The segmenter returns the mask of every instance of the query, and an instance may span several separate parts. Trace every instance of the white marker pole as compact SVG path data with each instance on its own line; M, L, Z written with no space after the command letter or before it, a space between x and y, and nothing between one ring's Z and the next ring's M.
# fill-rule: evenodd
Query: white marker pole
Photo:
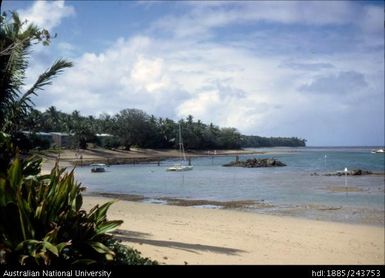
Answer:
M344 173L345 171L345 181L346 195L348 191L347 184L347 176L348 170L345 166Z

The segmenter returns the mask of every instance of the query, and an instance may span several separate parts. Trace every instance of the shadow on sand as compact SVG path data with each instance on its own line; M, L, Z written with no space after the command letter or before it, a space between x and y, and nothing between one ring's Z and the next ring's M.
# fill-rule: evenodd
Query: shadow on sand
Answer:
M238 249L199 244L187 243L180 242L174 241L162 240L158 240L148 239L152 235L148 233L137 232L118 229L113 233L115 238L127 242L131 242L135 243L152 245L157 246L171 248L180 249L185 251L194 253L198 253L198 251L207 251L216 253L220 253L230 255L236 255L245 251Z

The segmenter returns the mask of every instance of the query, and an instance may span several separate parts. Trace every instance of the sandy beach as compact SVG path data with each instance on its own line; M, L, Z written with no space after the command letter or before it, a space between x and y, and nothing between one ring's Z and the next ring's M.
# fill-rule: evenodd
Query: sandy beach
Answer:
M384 264L384 227L348 224L311 220L299 218L273 216L232 210L196 208L140 203L120 200L111 207L108 215L109 219L120 219L125 221L115 235L126 244L139 250L143 256L152 258L163 264L283 264ZM87 210L97 204L101 204L112 199L101 197L85 196L83 208Z

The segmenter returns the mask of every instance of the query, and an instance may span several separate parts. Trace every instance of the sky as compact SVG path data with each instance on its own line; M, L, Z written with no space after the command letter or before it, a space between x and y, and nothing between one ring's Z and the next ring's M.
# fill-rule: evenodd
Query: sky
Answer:
M17 10L22 17L58 35L49 47L36 46L31 56L31 65L28 71L27 87L58 58L65 58L74 62L74 67L67 70L34 99L37 109L44 110L51 105L64 112L80 111L84 115L114 114L125 108L136 108L159 117L166 117L176 120L189 115L206 123L213 123L222 127L234 127L246 135L298 137L307 139L307 146L365 146L384 145L384 1L378 1L244 1L182 1L138 1L10 1L4 0L2 11Z

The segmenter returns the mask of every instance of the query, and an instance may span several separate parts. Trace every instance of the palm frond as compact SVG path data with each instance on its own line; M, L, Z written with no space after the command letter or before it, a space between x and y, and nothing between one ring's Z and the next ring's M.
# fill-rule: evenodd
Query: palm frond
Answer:
M47 71L41 74L33 86L25 93L23 95L19 100L13 102L9 113L11 113L13 119L23 118L23 115L27 115L32 107L33 103L31 100L31 95L37 95L36 90L43 89L44 86L51 84L51 80L58 74L62 72L64 68L72 67L72 63L65 60L60 59L53 64ZM13 123L13 129L18 128L18 125L15 123Z
M31 99L31 95L37 95L37 90L41 90L45 86L51 84L51 80L65 68L72 67L72 63L62 59L56 61L50 68L40 75L34 85L27 91L23 95L22 90L26 77L26 70L29 65L29 56L31 52L31 47L35 44L41 43L45 45L49 44L51 36L47 30L39 28L37 25L21 20L16 12L12 12L10 20L5 16L1 16L0 35L0 130L7 130L11 125L13 130L21 123L21 119L30 111L33 105Z
M30 101L30 96L32 95L36 95L36 91L38 90L42 90L44 86L49 85L52 83L52 79L58 74L59 74L66 68L72 67L73 63L65 60L63 59L59 59L46 71L42 74L39 77L33 86L20 98L19 102L24 103Z

